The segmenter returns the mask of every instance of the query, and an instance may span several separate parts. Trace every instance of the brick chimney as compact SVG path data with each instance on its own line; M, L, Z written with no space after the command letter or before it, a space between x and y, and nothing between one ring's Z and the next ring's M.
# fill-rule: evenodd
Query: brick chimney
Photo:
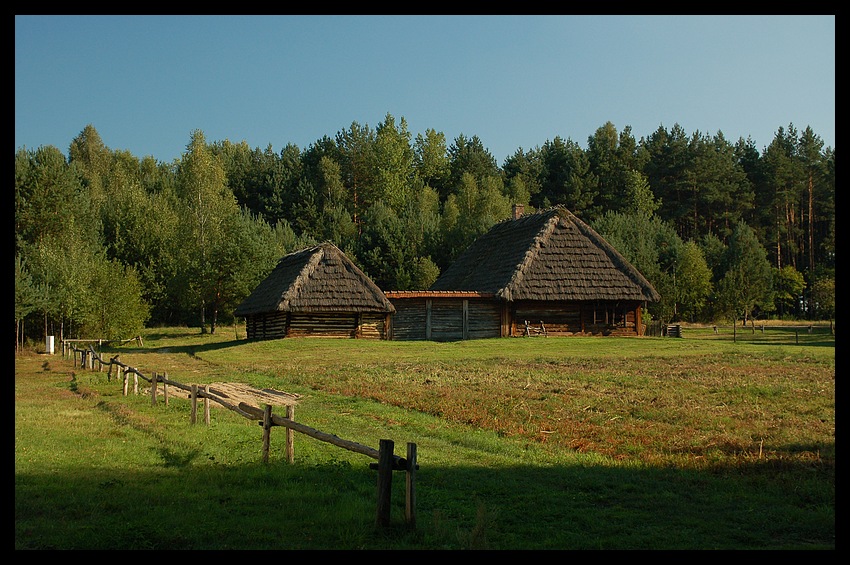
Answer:
M524 205L520 204L514 204L512 210L512 218L515 220L520 218L524 213Z

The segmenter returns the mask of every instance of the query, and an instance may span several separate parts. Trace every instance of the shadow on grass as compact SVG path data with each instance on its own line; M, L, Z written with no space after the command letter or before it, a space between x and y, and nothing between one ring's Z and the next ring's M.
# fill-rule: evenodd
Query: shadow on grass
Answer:
M182 455L161 449L159 465L130 473L90 468L66 469L59 473L16 474L15 481L15 549L803 549L835 549L834 468L795 464L780 469L757 463L748 466L695 471L626 468L590 465L543 467L518 464L510 468L448 467L421 462L416 484L417 528L408 528L404 515L405 473L394 473L390 529L375 527L376 477L365 457L363 465L337 462L288 464L276 459L267 464L210 465L201 449Z
M112 346L108 347L103 347L101 353L105 359L116 354L128 353L139 354L154 353L160 351L166 351L172 353L183 353L191 356L195 356L199 353L227 348L246 344L249 341L245 339L233 339L233 340L178 346L166 345L158 347L132 347L124 346L116 347Z
M819 347L835 347L835 336L828 327L815 327L810 334L806 326L766 326L763 332L760 326L756 325L754 332L750 327L740 328L734 332L732 328L723 328L717 335L708 330L683 330L683 338L729 341L757 345L793 345Z

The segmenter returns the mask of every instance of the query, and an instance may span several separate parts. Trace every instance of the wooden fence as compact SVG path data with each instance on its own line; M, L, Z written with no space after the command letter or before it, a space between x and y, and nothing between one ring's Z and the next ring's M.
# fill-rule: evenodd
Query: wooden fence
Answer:
M405 520L408 526L415 528L416 523L415 494L416 473L418 469L416 443L408 443L406 457L394 455L394 441L382 438L378 449L340 438L294 421L294 406L287 405L285 418L272 413L272 406L267 403L263 409L241 402L235 405L219 396L205 384L202 390L197 384L188 385L169 379L167 373L161 375L154 372L148 378L137 369L120 362L118 354L105 362L91 344L85 349L78 349L70 340L62 345L63 357L73 356L75 368L79 357L80 368L102 371L104 366L108 366L107 380L111 382L113 367L116 371L116 378L122 382L124 396L128 395L130 374L133 379L133 394L139 394L139 379L149 382L152 406L158 405L158 383L162 383L162 394L166 407L169 401L168 387L172 386L188 392L191 404L190 423L196 424L199 399L203 399L205 424L210 424L210 401L214 402L248 419L257 421L263 429L263 462L268 463L271 434L271 429L277 425L286 428L286 457L288 462L294 462L294 443L293 432L298 432L330 444L376 459L377 463L370 464L370 468L378 471L376 525L382 527L390 526L392 471L406 471L406 489ZM73 340L94 343L101 340Z

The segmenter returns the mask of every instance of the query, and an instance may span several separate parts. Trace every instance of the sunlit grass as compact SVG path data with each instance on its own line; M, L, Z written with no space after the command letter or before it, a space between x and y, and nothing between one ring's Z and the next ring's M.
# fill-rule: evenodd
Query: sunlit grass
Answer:
M220 328L214 336L176 327L145 334L143 348L130 344L107 352L145 371L164 371L180 382L210 383L225 380L302 394L295 419L316 428L375 448L381 439L394 439L398 455L414 442L419 453L418 522L415 532L403 527L404 474L395 474L391 529L374 528L375 476L366 457L296 434L296 464L285 464L282 429L273 429L270 464L261 464L261 427L225 409L214 409L211 426L189 424L189 402L177 400L153 408L147 395L123 397L119 383L102 373L82 370L55 356L24 355L16 359L16 548L359 549L834 548L835 375L834 346L735 342L707 335L682 338L572 338L484 340L458 343L398 342L319 339L248 342L233 328Z

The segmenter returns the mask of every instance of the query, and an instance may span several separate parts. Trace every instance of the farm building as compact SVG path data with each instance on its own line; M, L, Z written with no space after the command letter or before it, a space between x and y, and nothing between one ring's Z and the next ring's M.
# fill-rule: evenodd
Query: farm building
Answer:
M235 315L246 319L247 337L253 339L320 336L327 337L386 339L389 320L395 309L378 286L370 279L341 251L330 242L288 254L280 259L276 267L235 310Z
M385 293L396 309L390 334L393 339L452 340L531 335L644 335L641 313L646 304L661 299L656 290L623 256L591 228L562 206L523 216L518 206L513 218L497 224L467 248L427 291L395 291Z

